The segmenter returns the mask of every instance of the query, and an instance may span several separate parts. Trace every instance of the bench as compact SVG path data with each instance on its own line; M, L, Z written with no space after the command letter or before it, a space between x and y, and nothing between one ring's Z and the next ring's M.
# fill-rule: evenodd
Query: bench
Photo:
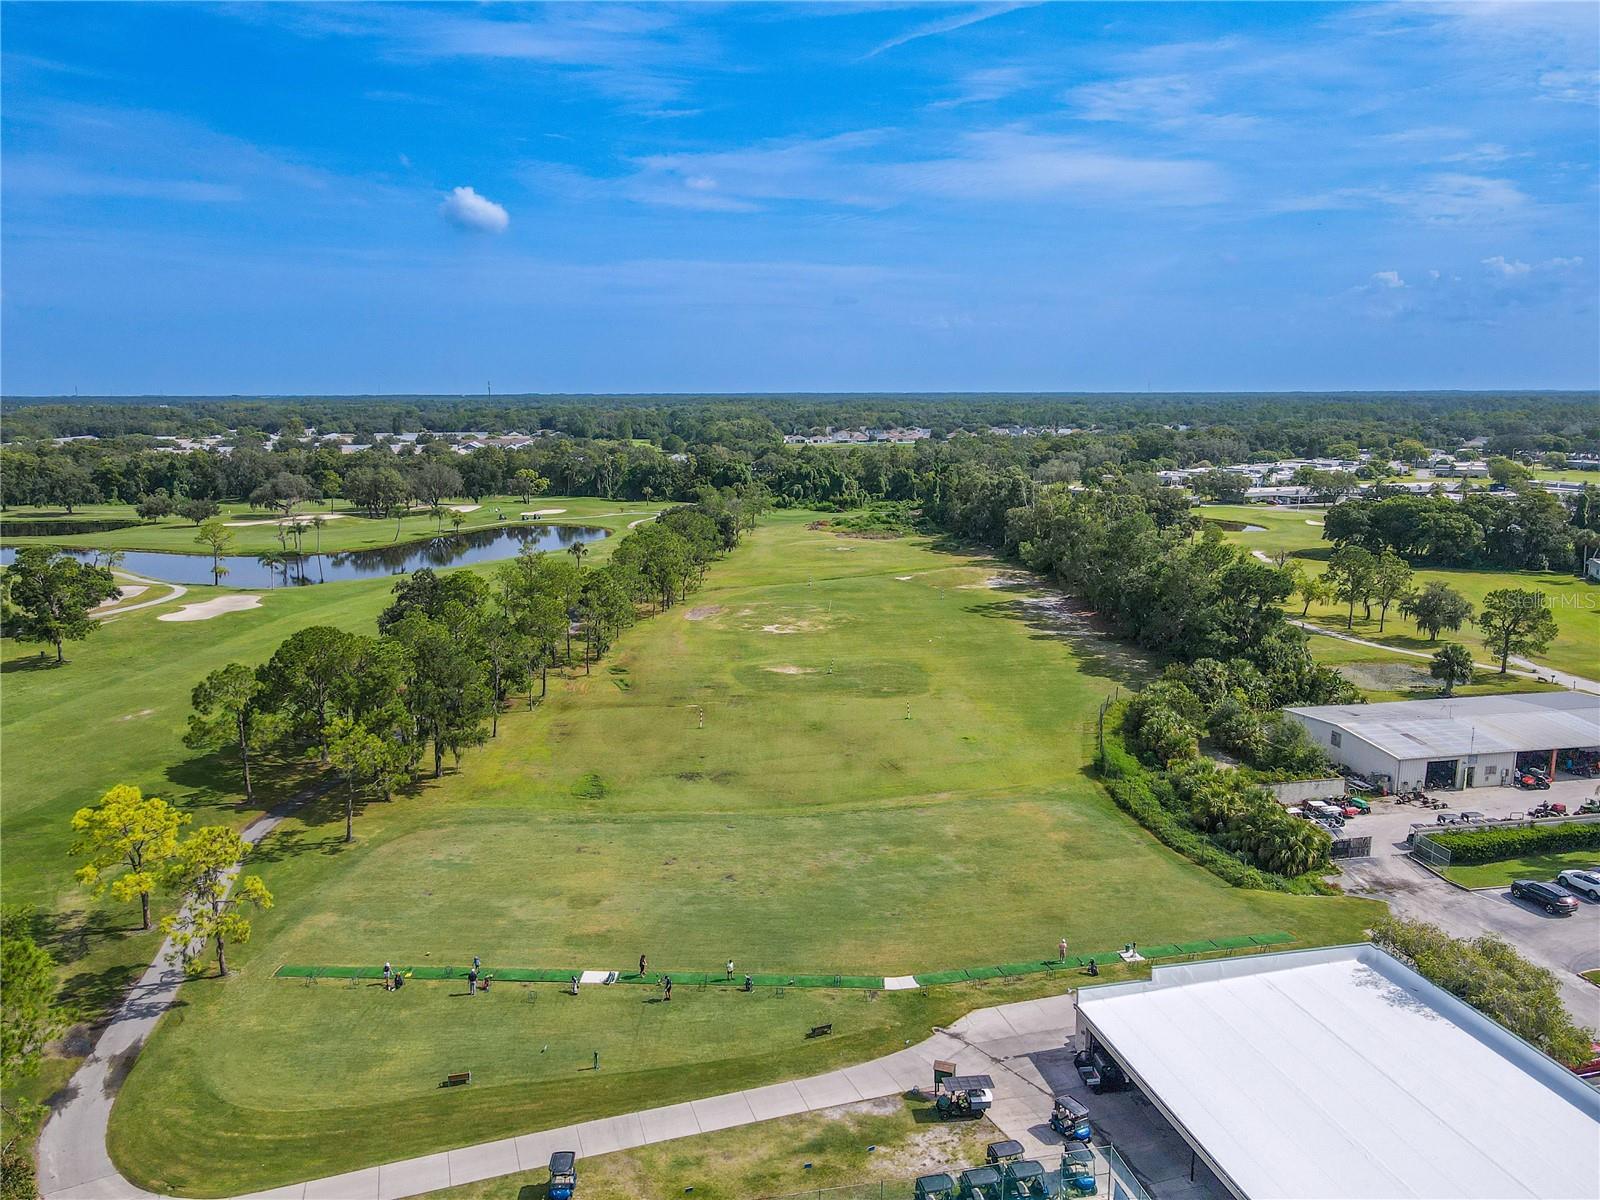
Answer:
M472 1079L472 1074L469 1070L464 1072L456 1072L448 1074L440 1087L451 1087L470 1084Z
M831 1034L832 1030L832 1023L818 1025L811 1028L806 1035L807 1040L817 1038Z

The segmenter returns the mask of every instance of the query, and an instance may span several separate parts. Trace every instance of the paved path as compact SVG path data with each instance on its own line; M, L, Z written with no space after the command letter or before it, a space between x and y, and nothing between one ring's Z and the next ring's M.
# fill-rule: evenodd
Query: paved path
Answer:
M181 968L166 961L173 942L165 940L151 965L124 998L87 1057L70 1080L64 1099L56 1106L42 1131L39 1144L39 1190L45 1197L101 1197L111 1200L150 1196L120 1176L106 1151L106 1132L111 1109L119 1087L158 1020L175 999L184 976ZM299 805L299 799L258 818L241 832L246 841L255 845Z
M1074 1000L1070 994L977 1010L921 1042L875 1060L820 1075L436 1153L252 1194L250 1200L390 1200L545 1166L554 1150L571 1150L583 1158L845 1104L899 1095L916 1087L930 1088L935 1059L954 1061L960 1074L989 1074L995 1082L995 1102L988 1118L1007 1136L1022 1142L1031 1157L1059 1151L1063 1140L1048 1127L1052 1093L1034 1058L1060 1050L1075 1032ZM171 1002L180 973L157 962L126 1001L73 1081L71 1097L46 1127L41 1142L40 1189L46 1200L157 1200L120 1176L105 1151L106 1124L117 1086L161 1012ZM245 836L260 837L281 818L264 816Z
M1513 656L1510 661L1517 663L1520 669L1512 670L1508 673L1552 682L1569 689L1600 694L1600 681L1559 671L1549 667L1536 664L1526 659ZM1430 661L1432 654L1428 652L1405 649L1327 629L1307 621L1291 618L1290 623L1312 634L1329 637L1349 643ZM1479 669L1498 670L1498 663L1474 663Z
M107 612L99 619L103 621L119 617L127 613L174 601L187 594L187 587L169 582L144 578L118 569L113 574L131 582L145 585L171 589L169 593L158 598L116 608Z

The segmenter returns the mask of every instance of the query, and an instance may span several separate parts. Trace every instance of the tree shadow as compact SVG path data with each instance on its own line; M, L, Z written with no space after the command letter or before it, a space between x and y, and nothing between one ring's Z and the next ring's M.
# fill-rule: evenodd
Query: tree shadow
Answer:
M0 674L51 670L70 665L70 660L66 663L59 662L45 651L37 655L9 659L0 665Z
M1163 664L1161 658L1119 639L1095 613L1072 598L1044 583L1020 583L995 587L997 598L968 606L967 611L982 617L1017 621L1030 630L1031 639L1070 646L1078 670L1085 675L1108 679L1131 689L1143 686L1158 674Z

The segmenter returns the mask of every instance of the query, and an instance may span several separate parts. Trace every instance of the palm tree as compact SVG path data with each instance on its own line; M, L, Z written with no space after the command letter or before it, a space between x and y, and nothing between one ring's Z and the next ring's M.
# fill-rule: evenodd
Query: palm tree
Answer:
M463 524L466 522L467 518L465 514L457 510L453 510L449 519L454 532L459 533Z
M289 560L286 552L275 552L271 550L257 554L257 561L269 570L269 587L276 587L276 571L280 568L284 568ZM285 579L287 580L287 573L285 568Z
M583 559L589 551L588 546L583 542L579 541L574 543L567 548L567 552L572 555L577 565L581 569Z
M327 518L320 514L311 517L310 524L316 534L316 552L320 557L320 535L323 528L328 522Z
M1574 545L1577 555L1577 574L1581 577L1586 576L1588 559L1600 545L1600 532L1585 528L1576 531L1573 536Z

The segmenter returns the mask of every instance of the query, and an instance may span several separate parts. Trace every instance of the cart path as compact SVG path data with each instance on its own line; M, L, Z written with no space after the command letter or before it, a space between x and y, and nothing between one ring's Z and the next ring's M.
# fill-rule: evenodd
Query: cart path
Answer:
M582 1159L617 1151L931 1087L934 1060L955 1062L959 1074L987 1074L994 1080L994 1105L987 1116L1003 1135L1021 1141L1030 1157L1060 1151L1064 1140L1048 1128L1052 1091L1029 1056L1064 1047L1075 1033L1075 997L1068 993L972 1011L918 1044L860 1064L810 1077L424 1155L251 1194L239 1200L392 1200L545 1166L555 1150L572 1150ZM173 1000L182 974L159 957L123 1004L72 1082L68 1099L46 1125L40 1145L40 1191L45 1200L166 1200L122 1178L105 1150L106 1127L117 1085L163 1011ZM275 827L282 815L262 817L244 835L254 841ZM373 1141L375 1151L384 1144L380 1134Z
M157 598L115 608L107 612L99 619L103 621L114 619L128 613L174 601L187 594L188 588L183 585L146 578L119 569L114 571L114 575L130 582L155 587L172 589L166 594Z
M1510 662L1518 664L1518 669L1512 669L1507 673L1555 683L1568 689L1600 694L1600 681L1556 670L1517 656L1511 656ZM1290 619L1289 623L1311 634L1329 637L1352 644L1430 661L1432 653L1406 649L1327 629L1305 620ZM1486 670L1498 670L1498 664L1475 662L1476 667Z

